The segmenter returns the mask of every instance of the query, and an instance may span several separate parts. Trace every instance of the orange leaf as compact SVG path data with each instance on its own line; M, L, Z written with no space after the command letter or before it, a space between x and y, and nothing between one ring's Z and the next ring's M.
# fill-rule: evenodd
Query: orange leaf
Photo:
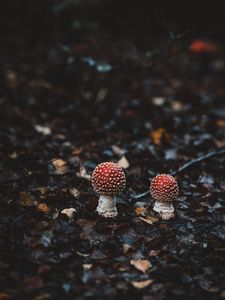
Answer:
M37 209L39 212L48 213L52 210L45 204L43 202L42 204L39 204L37 205Z
M139 215L137 216L142 215L143 215L146 210L146 208L140 207L136 207L135 210L136 215Z
M151 266L152 266L150 262L148 260L144 260L140 259L138 260L131 260L130 263L132 265L137 269L142 272L145 273L146 273Z
M168 134L164 128L158 128L158 129L150 133L150 135L154 144L156 145L160 145L163 139L163 138L167 140L170 140L171 137L169 133Z

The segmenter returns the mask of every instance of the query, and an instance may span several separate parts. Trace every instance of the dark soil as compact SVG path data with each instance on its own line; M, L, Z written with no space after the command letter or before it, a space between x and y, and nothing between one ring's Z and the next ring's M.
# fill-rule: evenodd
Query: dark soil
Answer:
M13 0L1 4L0 85L0 240L0 300L13 299L141 299L145 300L162 299L214 299L225 298L225 269L224 265L225 249L225 154L217 155L192 165L181 172L175 172L184 164L203 155L225 147L225 55L219 17L213 14L214 26L203 27L198 24L206 24L204 14L199 21L194 13L195 23L166 13L161 2L153 5L154 11L148 14L145 9L136 9L136 2L132 3L130 14L124 14L127 3L107 8L99 1L89 1L86 8L79 6L79 1L61 1L64 5L56 1L40 1L40 6L34 1L34 7L24 0L22 9ZM91 187L90 175L97 164L104 161L119 161L122 157L127 179L127 189L117 197L119 215L116 220L104 220L95 214L98 197ZM151 180L157 173L176 173L180 188L179 200L175 203L177 218L167 221L159 220L152 210L154 202L148 194L142 197L137 196L148 190ZM208 43L201 52L190 47L196 38ZM76 209L71 220L61 212L67 208ZM219 5L214 13L222 14Z

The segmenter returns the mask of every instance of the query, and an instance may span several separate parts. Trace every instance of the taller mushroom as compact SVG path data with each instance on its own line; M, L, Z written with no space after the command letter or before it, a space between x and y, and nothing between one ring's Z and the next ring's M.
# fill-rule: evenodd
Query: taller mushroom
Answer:
M95 169L92 174L92 184L95 191L100 195L97 208L96 210L98 214L106 218L115 217L118 215L116 204L116 195L124 189L126 185L126 179L125 174L122 168L118 164L111 162L105 162L98 165Z
M179 191L179 189L178 184L176 180L172 175L168 174L162 174L155 176L152 181L150 187L150 193L153 199L156 200L154 205L153 210L157 212L161 215L162 219L167 220L173 217L174 217L174 210L173 201L177 199Z

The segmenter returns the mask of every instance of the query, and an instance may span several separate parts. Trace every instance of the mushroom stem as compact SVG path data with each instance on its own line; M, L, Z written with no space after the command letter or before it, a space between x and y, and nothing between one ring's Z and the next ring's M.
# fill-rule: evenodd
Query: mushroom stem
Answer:
M118 214L116 206L116 198L115 196L101 195L100 195L97 208L96 210L98 214L106 218L112 218L117 216Z
M174 217L174 207L172 203L168 202L164 202L156 201L154 205L153 210L159 213L160 214L162 219L165 220L169 220L169 219Z

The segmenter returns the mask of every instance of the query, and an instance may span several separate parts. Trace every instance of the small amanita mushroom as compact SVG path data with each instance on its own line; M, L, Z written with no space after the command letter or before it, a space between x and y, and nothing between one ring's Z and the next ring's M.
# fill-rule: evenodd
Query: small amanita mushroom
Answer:
M122 168L118 164L111 162L105 162L98 165L95 169L92 174L92 184L95 191L100 195L97 208L96 210L98 214L106 218L112 217L116 217L118 214L116 206L116 195L124 189L126 185L126 179L125 174Z
M153 210L157 212L161 215L162 219L167 220L173 217L174 217L174 210L173 201L177 199L179 191L178 183L174 177L168 174L162 174L155 176L152 181L150 187L150 193L152 197L156 201L154 205Z

